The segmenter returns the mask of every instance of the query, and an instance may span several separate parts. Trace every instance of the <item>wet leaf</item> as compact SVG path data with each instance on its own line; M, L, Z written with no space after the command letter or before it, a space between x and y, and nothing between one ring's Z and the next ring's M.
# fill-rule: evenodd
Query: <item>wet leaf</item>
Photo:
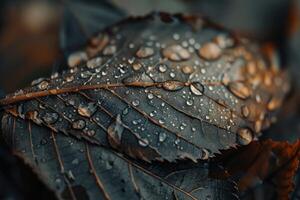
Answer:
M289 87L285 74L278 69L275 55L269 48L267 52L256 44L235 36L206 20L197 17L181 16L172 16L162 13L150 15L144 18L132 18L103 31L94 38L98 45L92 45L82 50L89 62L71 66L69 70L46 79L39 79L33 82L31 87L16 92L1 101L7 113L17 117L28 119L39 125L47 127L54 132L63 133L96 145L112 146L127 155L147 161L160 160L174 161L187 158L195 161L211 157L221 149L226 149L233 146L247 144L260 134L261 130L269 126L275 110L279 107L282 100ZM212 59L198 54L207 43L212 43L222 50L222 54ZM268 105L274 98L278 103L270 111ZM102 60L91 67L90 59ZM150 56L145 52L141 54L141 49L152 52ZM187 65L194 69L188 70L182 71ZM245 106L249 107L249 113L245 114ZM204 51L214 51L215 47L210 49ZM116 120L118 125L123 128L116 128ZM114 144L110 143L113 135Z
M79 141L75 138L55 133L49 130L45 127L41 127L32 123L28 120L17 119L12 116L6 116L3 122L9 126L12 122L14 128L10 131L5 128L5 133L12 134L16 134L13 143L16 151L32 165L43 176L45 181L65 199L142 199L153 200L162 198L167 199L229 199L238 199L236 184L230 180L222 180L214 179L209 177L209 166L204 163L195 164L186 162L180 163L157 162L151 164L130 159L112 149L90 144L85 141Z

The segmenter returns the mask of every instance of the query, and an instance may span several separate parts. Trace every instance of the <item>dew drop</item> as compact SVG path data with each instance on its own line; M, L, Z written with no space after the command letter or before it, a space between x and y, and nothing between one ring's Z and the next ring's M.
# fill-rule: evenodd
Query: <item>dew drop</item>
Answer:
M201 96L203 94L204 90L204 86L199 82L194 82L190 85L190 89L192 93L198 96Z
M94 58L88 61L87 64L87 68L92 69L93 69L101 65L102 61L101 57L98 57Z
M176 91L181 89L185 86L184 85L182 82L178 81L166 81L162 83L162 87L166 90L172 91Z
M159 142L164 142L166 140L167 136L167 134L163 132L160 132L159 135Z
M164 57L172 61L181 61L188 60L191 56L188 50L184 48L180 45L176 44L169 46L162 50L164 51L162 52Z
M149 143L148 139L139 139L138 141L139 145L143 147L147 147L149 144Z
M252 92L251 88L243 83L241 82L232 82L228 84L228 89L236 96L242 99L246 99L251 96Z
M68 66L72 68L78 65L82 62L87 61L88 59L87 53L83 51L79 51L79 52L72 53L68 58Z
M154 95L151 93L150 92L147 96L149 100L150 98L150 100L154 98Z
M193 100L190 99L186 101L186 103L188 106L192 106L193 104Z
M244 105L244 107L243 105L241 109L243 117L247 117L246 118L249 116L250 112L249 107L246 105Z
M173 142L177 145L180 143L180 139L178 138Z
M106 47L105 47L103 51L103 55L106 55L107 56L115 54L117 50L117 47L114 45L110 45Z
M181 68L181 69L184 74L189 74L193 73L194 70L192 66L186 65Z
M72 123L72 127L75 129L79 129L79 130L84 128L85 126L85 121L80 119L81 120L78 120Z
M139 100L135 99L137 100L133 100L132 103L133 106L139 106L140 103Z
M167 65L163 64L161 64L161 66L160 64L158 68L159 70L159 71L163 73L167 71Z
M220 48L217 44L211 42L204 44L199 50L199 55L203 58L209 60L213 60L219 58L222 52Z
M38 87L40 90L44 90L48 88L49 84L47 81L43 81L39 83Z
M133 70L136 71L140 70L142 67L143 66L139 63L134 63L132 66Z
M146 58L151 56L155 53L154 52L153 48L147 47L142 47L136 52L136 56L140 58Z

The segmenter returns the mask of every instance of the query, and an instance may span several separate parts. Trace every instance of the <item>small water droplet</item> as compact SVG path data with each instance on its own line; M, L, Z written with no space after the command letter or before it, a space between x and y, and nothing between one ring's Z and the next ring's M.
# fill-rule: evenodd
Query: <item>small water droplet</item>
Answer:
M43 81L39 83L38 87L40 90L44 90L48 88L49 84L49 82L47 81Z
M147 147L149 144L149 143L148 139L139 139L138 141L139 145L143 147Z
M186 65L181 68L181 69L184 74L189 74L193 73L194 70L192 66Z
M134 63L132 66L133 70L137 71L141 69L142 67L143 66L139 63Z
M80 119L81 120L77 120L72 123L72 127L75 129L83 129L85 126L85 121Z
M163 64L161 64L161 66L160 64L158 68L159 70L159 71L163 73L167 71L167 67L168 69L167 65Z
M177 145L180 143L180 139L178 138L173 142Z
M147 96L149 100L150 98L150 100L154 98L154 95L151 93L150 92Z
M136 99L132 101L132 105L135 106L139 106L140 103L139 100Z
M76 158L70 162L74 165L75 165L79 164L79 160L80 159Z
M160 132L159 135L159 142L164 142L166 140L167 136L167 134L163 132Z
M101 57L97 57L95 58L94 58L88 61L87 64L87 68L92 69L93 69L101 65L102 61L102 58Z
M194 100L190 99L186 101L186 103L188 106L192 106L193 105L193 101Z

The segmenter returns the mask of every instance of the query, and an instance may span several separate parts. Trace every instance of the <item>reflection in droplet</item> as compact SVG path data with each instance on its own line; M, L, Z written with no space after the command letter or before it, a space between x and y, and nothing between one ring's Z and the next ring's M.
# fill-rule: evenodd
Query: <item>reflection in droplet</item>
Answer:
M201 83L197 82L195 82L190 85L190 89L192 93L198 96L202 95L204 91L204 87Z

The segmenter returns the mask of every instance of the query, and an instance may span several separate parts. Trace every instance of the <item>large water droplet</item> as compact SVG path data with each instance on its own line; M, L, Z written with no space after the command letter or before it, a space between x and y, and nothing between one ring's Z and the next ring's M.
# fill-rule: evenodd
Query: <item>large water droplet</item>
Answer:
M250 87L245 84L241 82L232 82L228 84L228 89L236 96L242 99L245 99L251 96L252 92L252 89Z
M142 47L136 52L136 56L140 58L146 58L151 56L155 53L154 52L153 48L147 47Z
M191 92L196 95L199 96L203 94L204 90L204 86L199 82L193 82L192 84L191 82L190 88Z
M163 56L170 60L175 61L181 61L188 60L191 56L188 50L184 48L180 45L176 44L169 46L164 49L163 50Z
M162 86L165 90L174 91L182 89L184 87L184 83L183 83L179 81L166 81L162 83Z
M48 88L49 84L49 82L47 81L43 81L39 83L38 87L40 90L44 90Z
M241 107L241 109L243 117L247 117L246 118L249 116L250 112L250 110L248 106L246 105L245 105Z
M219 58L222 52L220 48L217 44L211 42L204 44L199 50L199 55L203 58L207 60L213 60Z

